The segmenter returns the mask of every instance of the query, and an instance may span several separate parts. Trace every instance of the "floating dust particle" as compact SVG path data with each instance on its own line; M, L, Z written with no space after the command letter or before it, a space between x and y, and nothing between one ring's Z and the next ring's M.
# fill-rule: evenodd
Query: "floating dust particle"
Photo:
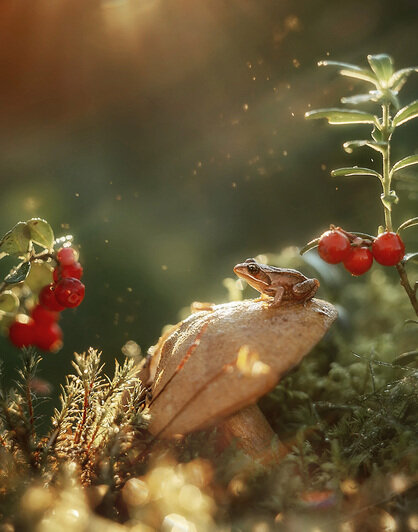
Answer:
M203 164L200 160L199 162L198 160L197 167L201 168Z
M326 56L330 57L328 56L330 56L330 52L328 50L326 53Z
M109 240L107 239L105 239L104 243L107 244L109 244Z
M131 357L136 357L140 356L141 352L141 348L140 347L136 342L132 340L128 340L123 346L121 349L122 353L126 356Z
M115 200L117 201L121 201L122 199L122 195L119 194L115 196Z
M321 167L321 170L325 171L327 169L327 165L323 163L322 162L320 169Z
M291 84L287 84L286 87L288 89L292 88L291 87Z
M70 229L70 224L68 223L61 223L60 225L62 229L66 229L66 230Z
M253 76L252 79L254 81L256 81L256 76Z
M231 186L232 186L233 189L236 189L237 187L237 183L236 182L232 182Z
M284 157L287 157L288 153L287 150L283 150L283 151L282 153Z
M291 116L294 117L295 117L295 113L293 112L291 112Z
M75 193L75 197L78 197L76 198L80 197L80 194L79 193Z
M127 291L131 293L133 292L133 289L131 287L127 287Z
M285 19L284 24L285 28L290 31L298 31L301 29L301 25L300 20L296 15L290 15Z
M252 68L252 64L249 62L246 63L247 67L247 68L251 69Z
M164 271L167 271L168 270L168 266L164 264L165 265L161 265L161 269Z
M242 108L245 112L248 111L249 107L250 106L246 103L247 104L243 104Z
M39 210L40 202L37 198L35 198L31 197L27 197L24 201L24 209L28 211L36 211L38 208Z
M295 68L299 68L300 67L300 63L298 59L294 58L292 61L293 65Z

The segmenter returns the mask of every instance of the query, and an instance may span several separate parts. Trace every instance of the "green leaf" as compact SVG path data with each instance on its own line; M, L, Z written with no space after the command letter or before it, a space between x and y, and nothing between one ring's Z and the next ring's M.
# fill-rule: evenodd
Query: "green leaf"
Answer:
M380 54L376 55L368 55L367 58L370 65L373 71L380 82L386 87L390 79L393 74L393 60L389 55L385 54Z
M377 142L366 140L355 140L351 141L346 141L343 145L344 150L348 153L353 153L353 148L357 148L367 146L381 153L384 151L388 144L385 142Z
M394 92L398 93L406 82L409 75L413 72L418 72L418 67L409 67L411 68L406 68L396 71L392 76L389 81L389 86Z
M411 261L415 263L418 263L418 252L415 252L406 254L405 255L402 260L403 263L407 263L407 262Z
M418 100L415 101L406 106L399 111L394 117L392 123L394 128L414 118L418 117Z
M33 218L27 222L28 228L29 226L32 241L38 244L47 249L52 249L54 241L54 234L52 229L50 225L44 220L40 218Z
M371 91L366 94L360 94L341 98L341 103L355 105L363 103L372 102L378 102L382 95L382 91Z
M10 274L5 277L4 281L8 284L15 284L25 280L30 271L31 266L30 262L26 261L16 267Z
M413 156L408 156L406 157L394 164L391 170L390 175L392 175L396 172L406 167L418 164L418 155L411 155Z
M31 269L29 274L26 280L27 285L33 293L38 294L43 287L51 283L53 279L52 276L52 269L51 265L46 263L43 261L33 261L31 264Z
M318 246L318 245L320 238L315 238L315 239L309 242L299 251L300 255L302 255L311 249L312 249Z
M381 174L374 170L368 168L358 167L345 167L337 169L331 171L331 175L334 177L349 176L361 175L370 176L376 177L382 180Z
M306 119L318 119L323 118L327 119L330 124L356 124L369 123L374 124L379 127L378 119L375 115L361 111L335 108L328 109L322 109L310 111L304 114Z
M414 218L409 219L401 224L397 230L398 233L403 230L409 227L416 225L418 225L418 217L414 217Z
M31 234L28 225L24 222L18 222L3 238L0 242L0 259L6 255L15 255L22 256L29 252L31 248Z
M9 291L4 291L4 292L0 294L0 311L11 313L16 311L18 309L19 305L19 300L18 298L13 292Z
M344 76L366 81L378 86L378 82L376 78L371 71L351 64L333 61L326 60L318 62L318 66L335 66L341 69L340 70L339 73Z

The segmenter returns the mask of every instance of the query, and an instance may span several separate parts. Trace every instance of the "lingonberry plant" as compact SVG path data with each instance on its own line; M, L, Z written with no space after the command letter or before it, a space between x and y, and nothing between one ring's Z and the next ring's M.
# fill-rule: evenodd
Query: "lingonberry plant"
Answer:
M68 235L61 238L55 239L52 228L45 220L34 218L26 222L19 222L0 240L0 260L8 257L13 263L12 269L0 284L0 329L16 347L24 347L33 345L43 350L55 352L61 348L63 334L58 322L62 310L78 306L84 298L85 288L81 280L83 269L78 261L77 251L71 247L72 236Z
M332 171L331 175L337 177L362 176L372 176L380 180L382 188L381 199L385 224L378 227L377 236L337 228L331 225L330 230L307 244L301 251L301 254L317 246L320 257L325 261L332 264L343 262L345 268L354 275L361 275L370 269L374 260L385 266L395 266L399 274L403 286L415 311L418 316L417 283L413 286L409 281L405 267L407 263L418 258L418 252L405 253L405 246L399 233L412 226L418 225L418 217L411 218L400 224L396 231L393 230L392 207L400 201L392 185L393 178L405 168L418 164L418 155L410 155L392 164L391 159L391 141L396 128L418 116L418 99L401 108L398 98L398 94L412 72L418 72L418 67L412 67L394 71L392 58L385 54L367 56L369 68L332 61L320 61L319 66L337 66L341 75L371 84L373 88L367 93L342 98L341 103L350 105L375 104L381 107L380 115L352 108L334 108L314 110L306 113L305 117L311 119L326 118L330 124L367 124L372 126L371 139L351 140L344 143L343 147L347 153L352 153L355 148L368 147L381 155L381 168L377 170L358 166L340 168Z

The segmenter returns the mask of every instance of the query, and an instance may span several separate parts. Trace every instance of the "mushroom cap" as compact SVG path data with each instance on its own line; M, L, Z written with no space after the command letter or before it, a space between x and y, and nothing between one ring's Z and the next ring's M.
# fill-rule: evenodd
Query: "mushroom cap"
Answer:
M156 367L152 388L151 417L150 431L155 435L167 438L207 427L253 403L272 389L284 374L297 365L302 359L323 336L337 316L337 311L330 303L317 299L312 299L304 305L299 303L283 305L275 308L259 300L246 300L213 306L212 311L202 311L191 315L178 325L158 344L153 356Z

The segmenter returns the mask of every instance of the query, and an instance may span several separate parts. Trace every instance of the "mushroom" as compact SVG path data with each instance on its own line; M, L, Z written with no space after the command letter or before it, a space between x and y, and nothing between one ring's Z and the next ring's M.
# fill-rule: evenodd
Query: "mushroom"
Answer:
M256 404L257 399L269 392L288 371L297 366L323 336L337 316L336 310L330 303L317 299L312 299L304 304L294 303L273 307L261 300L247 300L215 305L209 310L192 314L163 336L155 347L150 364L151 398L150 405L151 421L149 429L155 437L170 438L206 428L217 424L226 441L236 440L238 445L250 456L264 460L271 456L273 443L277 438L268 422Z

